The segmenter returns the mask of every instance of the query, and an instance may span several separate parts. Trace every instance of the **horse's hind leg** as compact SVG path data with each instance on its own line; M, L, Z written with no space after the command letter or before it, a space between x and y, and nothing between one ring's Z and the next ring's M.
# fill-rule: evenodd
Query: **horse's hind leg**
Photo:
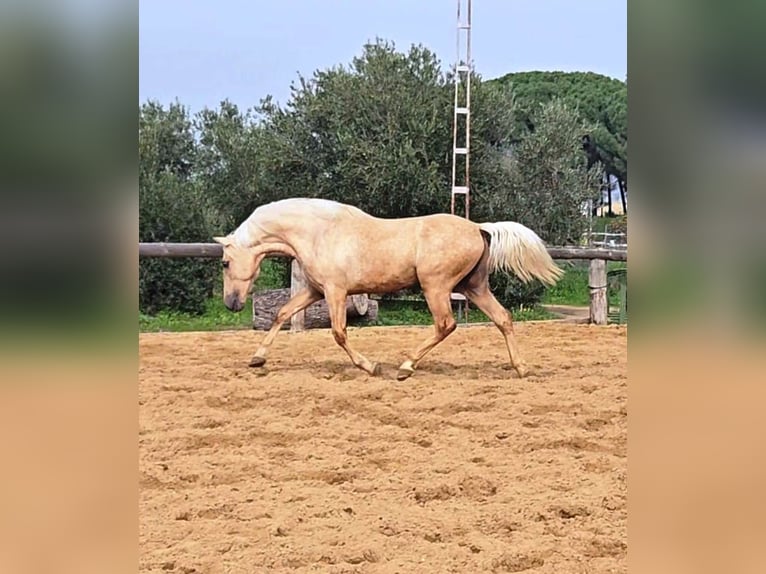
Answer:
M513 325L511 315L497 300L491 292L485 280L482 284L475 286L469 284L464 290L464 294L482 311L491 319L502 333L504 337L510 358L511 365L517 372L519 377L523 377L527 374L528 370L525 363L521 358L515 338L513 329Z
M286 303L281 307L276 316L268 333L264 338L255 354L250 361L249 366L254 367L259 367L265 364L268 350L284 323L296 313L306 308L322 298L322 294L309 287L298 292Z
M435 290L428 290L424 288L424 294L431 312L434 318L434 335L430 337L419 346L410 359L403 362L399 369L397 376L398 381L404 380L413 374L418 362L430 351L454 331L457 325L452 313L450 298L450 291L441 289Z
M336 342L340 346L346 351L354 365L372 375L379 375L381 371L380 365L372 362L349 346L347 339L346 322L346 298L347 294L345 290L325 288L325 298L327 302L331 323L332 332Z

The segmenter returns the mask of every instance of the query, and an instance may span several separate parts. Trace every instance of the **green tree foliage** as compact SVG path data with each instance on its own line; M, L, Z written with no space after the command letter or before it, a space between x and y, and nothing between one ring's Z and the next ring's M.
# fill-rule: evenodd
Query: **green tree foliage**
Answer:
M259 205L268 201L263 195L263 176L261 168L263 163L260 158L263 153L262 131L253 113L240 111L238 107L228 101L223 101L217 110L204 109L194 117L195 132L199 135L195 173L204 185L206 195L220 216L221 231L230 231L240 223Z
M538 106L530 117L537 127L511 148L506 158L506 176L510 185L507 197L497 193L489 199L492 204L499 203L499 213L509 206L513 206L513 220L523 224L536 231L548 244L559 245L576 244L584 232L587 221L583 214L588 200L598 196L600 173L594 169L587 169L587 159L582 152L579 135L589 127L563 100L555 99ZM496 274L491 279L492 289L506 306L536 303L543 295L544 287L537 280L526 285L512 275Z
M578 243L588 221L584 216L586 203L599 195L599 171L587 168L587 159L581 149L579 134L588 129L588 125L563 100L555 99L538 107L530 117L535 123L536 129L511 148L506 158L507 176L509 180L509 197L497 195L491 198L493 202L499 202L503 206L513 205L513 219L531 228L550 244L561 245Z
M167 110L152 101L140 107L139 136L139 240L146 242L182 242L209 241L214 228L214 215L204 194L201 182L193 177L196 155L194 135L187 111L181 105L173 104ZM203 313L206 302L212 293L214 283L219 277L219 269L208 261L189 259L176 260L142 259L139 264L139 307L142 312L152 314L162 309L196 313Z
M534 117L539 105L560 98L592 125L588 134L593 145L589 150L592 160L601 162L605 171L616 178L624 185L627 180L627 83L613 78L589 72L535 72L510 73L491 82L513 92L515 120L514 136L518 141L527 133L535 131L536 125Z
M183 179L190 179L196 158L196 150L194 134L187 110L179 103L171 104L167 110L157 102L148 101L139 108L139 153L140 179L145 181L166 172L172 173Z

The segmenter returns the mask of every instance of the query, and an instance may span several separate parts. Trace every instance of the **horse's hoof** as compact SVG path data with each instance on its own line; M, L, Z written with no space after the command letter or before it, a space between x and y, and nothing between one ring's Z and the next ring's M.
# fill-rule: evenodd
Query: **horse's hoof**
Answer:
M263 366L266 362L266 358L264 357L255 356L250 360L249 365L251 367L259 367Z
M397 376L397 380L399 381L403 381L405 380L414 374L414 370L401 368L398 371Z
M382 372L382 367L380 363L375 363L372 372L372 376L381 376Z
M519 377L520 378L524 378L528 375L529 371L527 367L523 366L516 366L515 369Z

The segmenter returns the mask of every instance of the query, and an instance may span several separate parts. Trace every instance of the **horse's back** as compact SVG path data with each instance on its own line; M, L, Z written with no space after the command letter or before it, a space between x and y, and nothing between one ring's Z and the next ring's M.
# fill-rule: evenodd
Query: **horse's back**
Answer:
M478 264L484 252L485 244L478 225L464 218L448 214L440 213L401 220L399 225L402 241L406 241L410 247L405 250L418 282L423 288L430 284L443 283L461 278Z
M479 226L475 223L464 218L448 214L435 214L422 217L418 237L419 267L425 264L454 263L463 259L479 261L484 249L484 243Z

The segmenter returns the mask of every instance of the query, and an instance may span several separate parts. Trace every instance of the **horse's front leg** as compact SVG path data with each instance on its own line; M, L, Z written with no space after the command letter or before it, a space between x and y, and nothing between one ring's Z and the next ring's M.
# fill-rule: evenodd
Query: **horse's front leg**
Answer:
M286 303L281 307L276 316L269 331L262 341L260 346L250 361L249 366L254 367L259 367L265 365L268 350L284 323L296 313L306 308L322 298L322 294L310 287L307 287L297 293Z
M354 365L367 372L372 375L379 375L381 371L379 363L373 363L364 356L350 348L347 341L346 322L346 301L347 293L345 290L330 288L325 288L325 297L328 307L331 323L332 333L337 343L346 351Z

